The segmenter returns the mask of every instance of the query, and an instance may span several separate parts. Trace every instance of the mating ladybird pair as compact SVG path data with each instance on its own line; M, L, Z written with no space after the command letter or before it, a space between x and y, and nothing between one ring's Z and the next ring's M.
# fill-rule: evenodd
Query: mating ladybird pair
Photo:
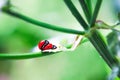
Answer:
M56 46L52 44L47 40L43 40L39 42L38 47L41 51L45 50L49 50L52 49L53 50L57 48Z

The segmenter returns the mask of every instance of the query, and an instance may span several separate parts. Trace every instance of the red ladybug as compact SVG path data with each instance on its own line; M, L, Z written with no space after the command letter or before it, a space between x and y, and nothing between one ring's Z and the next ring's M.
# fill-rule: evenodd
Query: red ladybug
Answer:
M43 51L44 50L55 49L58 48L54 45L51 44L51 42L50 44L48 40L43 40L39 42L38 47L39 49Z

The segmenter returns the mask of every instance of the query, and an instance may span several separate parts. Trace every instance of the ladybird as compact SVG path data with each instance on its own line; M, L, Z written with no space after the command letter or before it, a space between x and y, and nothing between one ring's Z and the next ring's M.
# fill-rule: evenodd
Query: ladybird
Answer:
M56 46L52 44L47 40L43 40L39 42L38 47L41 51L48 50L52 49L53 50L57 48Z

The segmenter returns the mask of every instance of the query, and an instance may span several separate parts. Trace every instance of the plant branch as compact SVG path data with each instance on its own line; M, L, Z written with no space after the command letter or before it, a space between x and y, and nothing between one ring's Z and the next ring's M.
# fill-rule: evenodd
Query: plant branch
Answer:
M99 9L100 11L101 4L103 0L97 0L97 1L93 14L92 19L91 17L90 27L94 27L94 25L96 21L96 19L98 15Z
M94 31L91 36L88 37L88 38L97 50L102 57L111 68L112 68L112 66L116 63L118 63L118 61L114 58L111 56L110 51L109 51L107 46L102 38L102 36L98 31Z
M64 1L69 9L73 15L75 17L85 30L88 30L89 28L88 24L86 23L78 11L74 5L71 0L64 0Z
M46 28L53 30L67 33L74 34L84 35L86 33L84 31L80 31L71 29L63 28L63 27L50 24L43 22L35 20L29 17L23 15L14 11L8 9L4 9L3 7L2 11L10 15L23 20L35 25L36 25Z
M39 52L36 53L0 53L0 60L14 59L29 59L34 58L41 57L54 54L56 53L43 52L45 53ZM57 53L58 53L58 52L57 51Z
M85 0L79 0L79 4L80 3L83 10L88 23L90 23L91 18L91 14L89 9L88 8L87 4L86 4Z

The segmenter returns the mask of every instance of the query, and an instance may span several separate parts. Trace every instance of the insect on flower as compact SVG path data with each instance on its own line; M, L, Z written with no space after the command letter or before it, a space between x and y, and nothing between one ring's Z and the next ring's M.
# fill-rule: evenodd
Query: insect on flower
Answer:
M38 47L41 51L45 50L49 50L52 49L53 50L57 48L56 46L52 44L47 40L43 40L39 42Z

